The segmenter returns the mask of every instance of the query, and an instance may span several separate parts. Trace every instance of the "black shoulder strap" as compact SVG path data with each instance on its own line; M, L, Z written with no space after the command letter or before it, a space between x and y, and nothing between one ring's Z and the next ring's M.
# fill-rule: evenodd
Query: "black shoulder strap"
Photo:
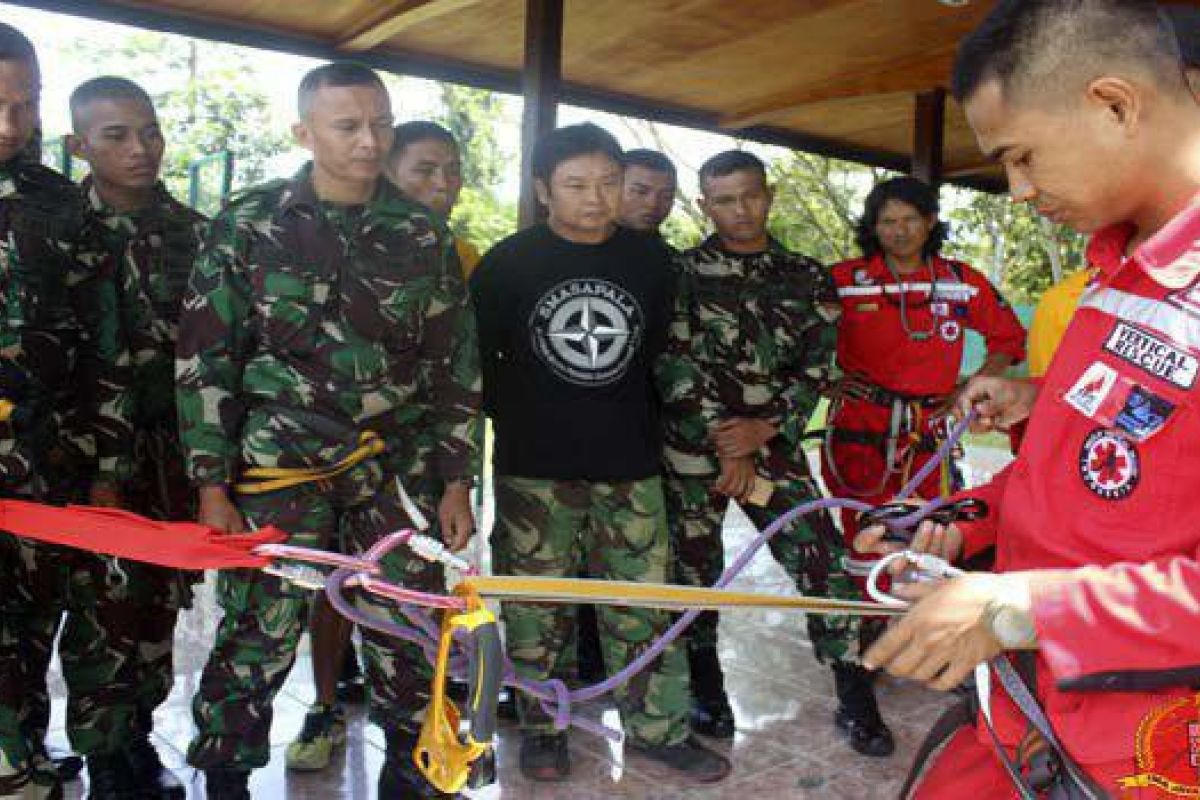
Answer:
M907 800L924 773L933 755L962 728L971 725L975 717L976 710L972 697L965 697L944 712L935 722L918 749L909 772L898 796L898 800Z

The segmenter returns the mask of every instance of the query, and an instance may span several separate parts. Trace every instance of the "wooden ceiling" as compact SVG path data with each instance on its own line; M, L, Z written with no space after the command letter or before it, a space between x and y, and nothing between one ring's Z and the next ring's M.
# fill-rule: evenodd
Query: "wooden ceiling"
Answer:
M947 84L955 44L994 4L987 0L694 0L565 0L563 55L564 101L730 133L901 170L908 169L914 142L914 95ZM165 30L315 55L349 54L380 67L510 91L518 90L523 56L525 0L17 0L23 4ZM959 108L950 100L945 113L945 174L951 179L995 185L996 174L983 164Z

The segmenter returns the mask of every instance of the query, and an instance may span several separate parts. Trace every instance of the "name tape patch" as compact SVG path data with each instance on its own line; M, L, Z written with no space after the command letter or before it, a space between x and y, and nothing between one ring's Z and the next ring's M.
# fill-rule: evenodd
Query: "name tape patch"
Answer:
M1104 345L1105 349L1119 358L1152 375L1184 389L1191 389L1195 383L1200 364L1196 357L1156 336L1120 321L1110 334Z

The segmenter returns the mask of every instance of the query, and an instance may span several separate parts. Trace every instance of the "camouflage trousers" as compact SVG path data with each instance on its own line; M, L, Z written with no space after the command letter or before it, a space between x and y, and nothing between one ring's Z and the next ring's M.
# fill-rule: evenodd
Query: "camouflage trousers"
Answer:
M685 476L669 473L665 484L675 568L674 580L683 585L712 586L724 571L725 563L721 532L729 498L711 491L717 476ZM769 540L769 549L802 594L849 599L862 599L844 568L844 546L828 512L821 512L796 520ZM805 466L775 459L769 461L759 470L776 483L768 506L741 505L748 517L760 531L796 506L820 496ZM817 659L834 662L858 659L860 624L858 617L812 614L804 617ZM686 632L689 650L716 649L718 612L703 612Z
M249 770L268 764L272 702L294 664L297 646L308 620L311 594L289 583L257 570L233 570L220 573L217 594L224 613L192 707L198 734L188 749L188 762L197 768ZM387 533L412 524L402 507L395 479L371 460L328 482L238 498L238 506L251 527L274 525L289 533L289 544L323 548L339 537L341 552L362 553ZM368 686L371 693L371 720L387 731L417 731L420 715L427 704L432 670L418 648L364 628L362 632ZM415 589L437 591L445 587L442 568L402 551L395 551L382 561L384 578ZM375 596L355 593L358 607L376 617L404 621L396 604ZM430 521L437 518L429 493L412 493L411 497Z
M657 477L633 482L558 481L499 476L495 480L496 522L492 535L495 573L507 575L574 577L584 563L593 578L622 581L665 582L669 552L661 479ZM614 693L626 733L635 741L650 744L675 744L687 737L688 675L683 650L673 645L657 660ZM524 678L543 681L551 675L563 647L570 641L576 613L572 606L507 603L503 605L507 653L517 673ZM602 651L610 674L615 673L647 649L670 624L670 615L658 610L606 605L597 606ZM522 694L517 702L523 730L553 732L553 722L537 702Z
M14 764L22 762L43 746L51 708L46 688L46 675L56 634L62 623L61 650L63 675L68 689L67 730L73 749L84 755L108 754L124 749L138 724L137 699L142 689L135 666L138 635L143 623L142 607L129 593L129 581L121 562L77 550L32 542L0 533L0 559L4 582L0 595L0 747Z
M135 656L139 687L137 701L140 726L149 733L151 714L168 696L174 680L174 631L179 609L191 607L193 583L203 579L203 573L170 569L146 564L124 562L130 577L130 586L135 598L142 606L142 619ZM154 425L142 425L136 433L135 448L137 469L132 479L123 489L128 509L153 519L175 521L195 520L196 510L195 493L186 474L184 456L175 424L171 421Z

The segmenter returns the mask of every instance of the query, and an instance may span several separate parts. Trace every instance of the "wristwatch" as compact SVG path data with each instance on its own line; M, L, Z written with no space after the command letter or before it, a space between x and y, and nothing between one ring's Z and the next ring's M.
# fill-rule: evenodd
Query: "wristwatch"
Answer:
M1033 649L1037 647L1037 634L1032 615L1028 612L998 600L994 599L988 602L981 617L992 634L1006 650Z

